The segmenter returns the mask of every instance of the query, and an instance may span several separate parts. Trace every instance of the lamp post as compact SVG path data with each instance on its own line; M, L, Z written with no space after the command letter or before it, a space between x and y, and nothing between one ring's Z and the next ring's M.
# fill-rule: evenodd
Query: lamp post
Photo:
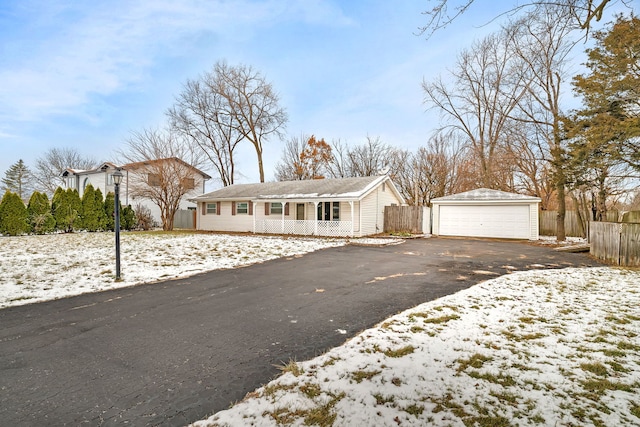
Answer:
M121 281L120 262L120 212L119 191L119 187L123 179L123 175L119 169L117 169L112 175L114 185L115 219L115 238L116 260L116 281Z

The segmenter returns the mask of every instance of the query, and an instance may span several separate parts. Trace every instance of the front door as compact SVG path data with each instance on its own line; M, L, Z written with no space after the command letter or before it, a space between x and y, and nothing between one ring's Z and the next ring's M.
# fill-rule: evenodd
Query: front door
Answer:
M298 203L296 206L296 219L299 220L304 220L305 218L305 204L301 203Z

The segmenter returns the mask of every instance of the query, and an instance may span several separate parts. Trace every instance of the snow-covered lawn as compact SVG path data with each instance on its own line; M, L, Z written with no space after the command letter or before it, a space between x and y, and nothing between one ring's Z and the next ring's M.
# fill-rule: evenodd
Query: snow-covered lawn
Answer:
M81 233L34 236L0 237L0 308L16 305L37 302L142 283L188 276L205 271L247 265L281 257L291 257L324 248L343 245L347 242L343 239L291 238L256 236L183 233L136 233L121 233L121 269L122 281L115 282L115 246L113 233Z
M423 304L390 318L350 340L346 344L310 361L287 363L282 376L253 392L233 407L194 424L198 426L273 426L277 425L366 426L558 426L640 426L640 271L600 267L584 269L544 270L515 273L484 282L456 294Z

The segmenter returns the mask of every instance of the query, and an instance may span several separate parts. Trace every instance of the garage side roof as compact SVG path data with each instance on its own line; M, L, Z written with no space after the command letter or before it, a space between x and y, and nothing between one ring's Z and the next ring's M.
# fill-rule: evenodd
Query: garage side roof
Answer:
M502 191L484 188L480 188L473 190L451 195L433 199L430 201L436 203L449 201L453 202L474 201L493 201L506 202L510 201L517 202L539 202L542 200L537 197Z

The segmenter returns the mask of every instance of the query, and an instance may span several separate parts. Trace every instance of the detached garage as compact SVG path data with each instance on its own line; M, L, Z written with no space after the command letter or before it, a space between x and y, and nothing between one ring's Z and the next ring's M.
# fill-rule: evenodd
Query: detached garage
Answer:
M439 198L432 199L433 225L432 234L436 236L456 236L519 239L538 240L538 206L541 200L540 198L495 190L479 189Z

